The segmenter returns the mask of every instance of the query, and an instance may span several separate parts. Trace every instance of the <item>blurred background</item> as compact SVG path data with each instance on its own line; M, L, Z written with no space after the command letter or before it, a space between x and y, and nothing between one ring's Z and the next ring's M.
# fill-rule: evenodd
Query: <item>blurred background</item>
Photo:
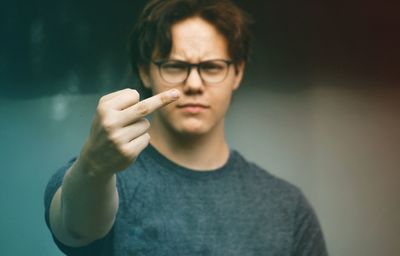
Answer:
M252 1L236 0L238 4L253 16L254 47L243 84L235 96L226 123L228 140L231 146L272 173L300 187L312 203L320 219L330 254L345 256L400 255L400 14L400 1L375 1L369 0L329 1ZM1 1L0 6L0 154L1 159L0 200L1 209L0 228L0 255L62 255L54 245L44 222L43 193L49 177L69 159L78 154L90 129L91 122L99 97L116 90L137 85L135 78L131 76L126 47L127 37L136 17L146 1L119 0L115 1L37 0L33 1Z

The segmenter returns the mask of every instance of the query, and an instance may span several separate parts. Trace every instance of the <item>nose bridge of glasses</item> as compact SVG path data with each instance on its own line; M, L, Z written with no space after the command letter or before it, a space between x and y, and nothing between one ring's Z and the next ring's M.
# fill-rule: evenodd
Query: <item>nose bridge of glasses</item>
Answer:
M200 69L201 63L187 63L187 76L189 77L191 74L193 69L197 71L197 73L200 77L201 79L201 71Z
M200 65L202 63L187 63L187 76L185 80L185 83L190 85L193 86L199 85L204 83L204 81L201 74ZM193 80L195 78L196 78L197 75L197 79ZM194 70L195 70L195 72L191 72ZM193 77L194 75L195 77Z

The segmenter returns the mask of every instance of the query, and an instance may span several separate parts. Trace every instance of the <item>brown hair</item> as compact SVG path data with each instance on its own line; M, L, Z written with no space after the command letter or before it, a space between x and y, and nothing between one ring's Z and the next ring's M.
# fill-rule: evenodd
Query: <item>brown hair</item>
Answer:
M228 0L150 0L145 7L136 24L129 38L129 45L130 59L134 73L139 76L138 67L143 66L147 68L152 59L155 49L159 58L167 58L170 53L172 45L171 28L177 22L188 18L197 16L202 18L212 24L226 39L228 43L228 52L235 65L247 61L249 55L250 45L250 33L248 27L250 20L249 16L246 14L232 2Z

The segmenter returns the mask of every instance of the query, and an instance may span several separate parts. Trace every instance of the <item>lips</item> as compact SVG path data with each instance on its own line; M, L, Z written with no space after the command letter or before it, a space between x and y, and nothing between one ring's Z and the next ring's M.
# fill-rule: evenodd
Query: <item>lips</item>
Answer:
M208 106L203 104L197 103L188 103L184 104L180 104L176 107L180 108L191 107L208 108Z
M205 104L199 103L185 103L177 105L178 108L181 109L186 112L194 114L199 113L203 111L208 108L209 108L209 106Z

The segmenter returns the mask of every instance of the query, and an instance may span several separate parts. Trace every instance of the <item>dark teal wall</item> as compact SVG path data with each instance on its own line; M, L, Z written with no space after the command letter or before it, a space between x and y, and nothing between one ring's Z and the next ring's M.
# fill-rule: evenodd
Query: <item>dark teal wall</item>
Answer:
M62 255L56 248L44 223L43 194L47 181L55 170L78 153L90 128L91 120L99 97L104 94L134 84L128 75L129 64L126 55L126 38L137 13L144 1L67 1L1 1L0 6L0 206L0 255L24 256L29 255ZM386 113L396 113L394 104L374 109L374 95L390 95L382 87L398 86L400 41L398 37L399 18L395 4L372 5L372 1L351 1L342 6L336 1L248 1L240 0L239 4L252 13L256 22L252 25L255 37L253 54L245 77L245 82L233 104L237 114L229 115L230 129L227 135L234 146L279 174L295 182L310 195L320 187L320 197L311 198L314 203L330 198L314 179L313 150L314 126L321 120L331 120L329 115L335 110L335 100L353 95L368 96L359 101L376 113L382 113L382 120L376 117L376 123L396 119L394 114L384 119ZM338 252L357 252L357 248L347 248L345 241L339 243L340 231L336 230L334 212L330 212L328 208L317 208L317 212L324 212L322 219L331 240L331 247ZM319 107L331 95L329 109L318 116ZM333 169L328 176L319 176L319 181L328 183L335 174ZM358 88L350 92L342 91L336 97L335 88ZM347 113L344 109L339 109L334 123ZM349 108L358 101L356 96L352 96L351 100L346 101ZM383 241L378 245L384 247L399 248ZM323 87L330 87L327 92L318 90L322 80ZM329 124L327 129L319 132L329 138ZM393 217L394 227L399 227L398 218ZM260 142L255 153L253 143ZM390 159L392 168L399 165ZM332 155L320 155L331 160ZM393 138L398 139L397 133L392 132ZM359 163L351 163L349 170ZM363 123L368 124L369 120L366 116ZM399 176L393 171L393 180ZM346 149L347 143L338 145ZM371 214L371 219L381 216ZM361 177L353 176L355 182ZM383 182L379 188L386 188Z
M129 75L129 66L126 47L127 36L146 0L122 0L113 2L65 0L57 1L44 0L26 1L1 1L0 6L0 34L1 38L0 57L0 97L13 98L31 98L54 95L61 92L70 92L84 94L101 92L135 85ZM274 90L298 90L310 85L309 80L321 76L340 78L356 77L368 80L398 80L400 52L400 37L398 30L400 19L396 11L400 7L398 3L377 3L371 0L352 0L342 4L336 1L326 1L308 0L299 2L294 0L278 1L235 1L253 16L254 50L249 64L251 77L268 81L285 80L276 87L273 83L265 89Z

